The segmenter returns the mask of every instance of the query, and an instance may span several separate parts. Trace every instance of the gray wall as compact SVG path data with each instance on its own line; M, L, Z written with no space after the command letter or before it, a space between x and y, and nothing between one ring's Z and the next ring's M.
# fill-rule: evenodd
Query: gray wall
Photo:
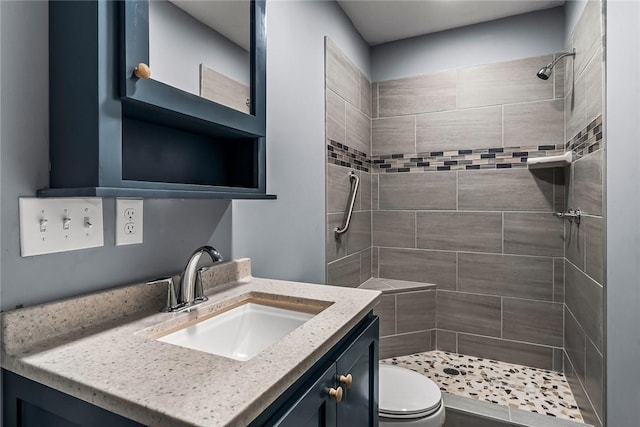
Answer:
M564 14L563 7L559 7L494 21L379 45L371 48L372 81L381 81L437 72L444 70L510 60L528 58L562 51L564 47Z
M149 11L150 65L153 74L152 78L197 95L199 95L199 66L202 62L209 67L245 85L249 85L250 73L250 58L248 52L169 2L165 0L155 0L150 2Z
M0 36L2 125L0 129L1 151L1 186L2 190L1 211L1 309L8 310L19 304L29 305L129 283L179 271L192 251L199 245L210 243L219 248L227 258L231 253L231 203L226 201L176 200L144 200L144 243L140 245L114 247L114 203L112 199L104 199L105 247L25 258L20 257L19 237L18 196L35 196L35 191L48 185L48 6L46 2L0 2L1 14Z
M638 167L640 163L640 82L638 78L640 71L640 3L615 0L607 0L606 23L607 32L606 45L607 57L606 80L606 128L608 143L606 163L607 167L607 281L608 285L606 305L607 323L607 402L607 426L640 426L640 389L638 385L640 378L640 297L640 234L638 223L640 216L640 175Z
M368 78L370 74L368 47L335 2L315 1L268 1L267 6L268 38L267 77L267 191L278 195L278 201L233 201L233 257L250 256L255 276L321 283L325 282L325 131L324 36L330 37Z

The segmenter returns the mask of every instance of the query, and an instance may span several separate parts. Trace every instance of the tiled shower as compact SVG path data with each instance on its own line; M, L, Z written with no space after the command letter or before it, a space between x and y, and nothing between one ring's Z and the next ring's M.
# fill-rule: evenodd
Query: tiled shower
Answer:
M589 1L565 49L576 49L576 60L566 59L547 82L536 78L535 72L554 58L550 55L481 65L371 84L332 40L326 39L327 246L327 283L340 286L368 286L386 290L377 312L381 317L381 354L386 357L437 350L486 358L565 373L585 422L601 426L603 418L603 362L604 236L603 185L604 181L602 3ZM344 219L350 184L350 170L360 175L360 188L350 230L338 239L333 231ZM571 150L575 160L569 167L527 169L526 158L555 155ZM554 215L578 207L582 212L580 224Z

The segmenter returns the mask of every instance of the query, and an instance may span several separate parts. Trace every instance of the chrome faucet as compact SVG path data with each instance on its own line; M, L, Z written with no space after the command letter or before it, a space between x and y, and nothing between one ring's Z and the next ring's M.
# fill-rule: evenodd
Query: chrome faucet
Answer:
M181 311L201 302L208 301L204 295L201 276L204 268L197 269L198 262L203 254L208 254L214 264L223 260L223 258L219 252L214 248L210 246L203 246L194 251L189 258L185 267L179 278L179 283L178 285L179 293L176 297L176 288L172 277L154 280L146 283L150 285L167 284L168 286L166 305L161 311L166 312L170 312Z
M195 270L201 257L205 253L209 255L214 264L223 260L223 258L219 252L214 248L210 246L203 246L195 250L188 260L183 272L180 277L180 292L178 300L179 304L186 306L190 306L206 300L203 294L201 277L202 269Z

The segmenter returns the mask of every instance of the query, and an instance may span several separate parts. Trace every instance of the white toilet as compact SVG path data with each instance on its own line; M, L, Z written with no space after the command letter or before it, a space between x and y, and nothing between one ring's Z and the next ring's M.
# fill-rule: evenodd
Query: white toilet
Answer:
M445 420L445 410L440 389L434 382L425 376L401 367L380 364L379 375L379 427L441 427Z

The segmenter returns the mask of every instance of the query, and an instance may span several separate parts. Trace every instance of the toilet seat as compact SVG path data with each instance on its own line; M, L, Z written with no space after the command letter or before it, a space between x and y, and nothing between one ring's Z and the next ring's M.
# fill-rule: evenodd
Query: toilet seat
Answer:
M436 384L428 378L410 370L400 367L381 364L379 372L380 384L380 392L379 413L381 417L393 419L417 419L426 417L439 410L442 404L442 393Z

